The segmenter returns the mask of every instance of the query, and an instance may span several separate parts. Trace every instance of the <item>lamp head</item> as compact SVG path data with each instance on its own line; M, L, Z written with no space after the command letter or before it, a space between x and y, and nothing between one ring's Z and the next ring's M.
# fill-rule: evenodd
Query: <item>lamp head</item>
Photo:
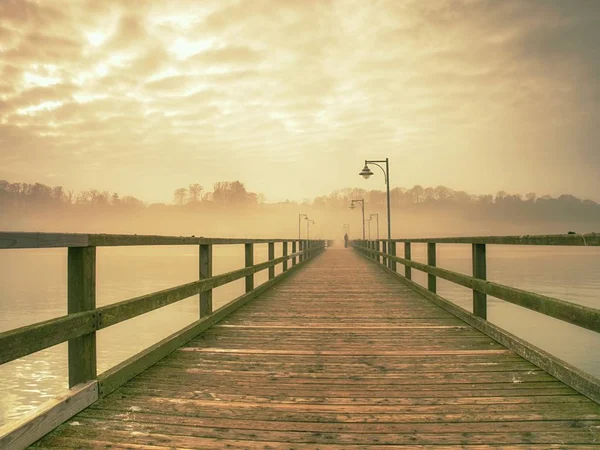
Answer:
M362 170L359 174L360 175L365 179L368 179L373 173L370 169L366 163L364 167Z
M355 207L356 207L354 202L352 202L349 208L351 209L355 209Z

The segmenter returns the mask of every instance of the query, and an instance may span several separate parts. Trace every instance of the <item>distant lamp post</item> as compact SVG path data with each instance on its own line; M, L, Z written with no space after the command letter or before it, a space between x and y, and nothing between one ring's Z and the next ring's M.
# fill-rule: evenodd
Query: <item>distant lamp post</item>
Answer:
M307 214L299 214L298 217L298 230L299 234L298 235L298 239L301 240L301 218L304 217L306 221L308 218Z
M388 239L391 239L391 225L390 202L390 194L389 171L389 159L387 158L384 160L365 160L365 165L359 175L366 179L373 175L373 173L368 166L371 164L375 165L381 169L384 173L384 177L387 189L387 210L388 232ZM385 169L379 164L380 163L385 163Z
M310 240L310 223L315 224L315 221L313 220L308 219L308 217L306 218L307 224L307 240Z
M379 217L378 213L373 213L375 214L370 214L370 218L371 220L374 216L376 217L377 233L377 240L381 239L380 238L379 233Z
M364 199L358 199L354 200L351 200L351 203L350 208L352 209L356 208L355 203L359 203L361 205L362 217L362 232L363 240L365 240L365 231L364 204Z
M368 239L371 240L371 223L372 219L370 218L368 219L366 219L365 222L366 224L368 221Z

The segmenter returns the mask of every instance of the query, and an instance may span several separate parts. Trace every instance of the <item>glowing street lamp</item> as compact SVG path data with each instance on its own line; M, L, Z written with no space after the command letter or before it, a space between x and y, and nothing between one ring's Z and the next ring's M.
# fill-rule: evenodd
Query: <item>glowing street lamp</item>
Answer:
M350 208L352 209L356 208L355 203L359 203L361 205L362 217L362 232L363 240L365 240L365 228L364 209L364 199L358 199L354 200L351 200L351 203Z
M378 213L373 213L375 214L370 214L370 218L371 220L374 216L376 217L377 231L377 240L381 239L380 238L379 233L379 217Z
M307 224L307 240L310 240L310 232L309 234L310 227L310 223L315 224L315 221L310 219L306 218Z
M380 168L383 172L386 185L387 189L387 209L388 231L388 239L391 239L391 225L390 202L390 193L389 170L389 159L387 158L384 160L365 160L365 165L359 174L361 176L366 179L373 175L373 172L369 169L369 164L373 164ZM380 163L385 163L385 169L379 164Z

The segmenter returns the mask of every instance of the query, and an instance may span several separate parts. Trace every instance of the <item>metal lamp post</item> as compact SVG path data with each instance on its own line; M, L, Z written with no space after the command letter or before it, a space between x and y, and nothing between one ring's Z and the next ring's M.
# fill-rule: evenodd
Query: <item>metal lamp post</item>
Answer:
M388 239L391 239L391 224L390 201L390 194L389 171L389 159L387 158L384 160L365 160L365 165L361 172L359 173L363 178L368 179L373 173L368 166L371 164L375 165L383 171L386 185L387 189L387 210L388 232ZM379 164L380 163L385 163L385 169Z
M310 223L315 224L315 221L313 220L308 219L308 217L306 218L307 222L307 240L310 240Z
M371 240L371 223L372 219L370 218L368 219L366 219L365 222L366 224L368 221L368 239Z
M374 216L376 217L377 233L377 240L381 239L380 238L379 233L379 217L378 213L373 213L375 214L370 214L370 218L371 220Z
M308 220L308 218L307 214L299 214L298 217L298 232L299 232L298 236L298 240L301 240L301 218L304 217L305 217L305 220Z
M358 199L354 200L351 200L351 203L350 208L353 209L355 208L355 203L357 203L361 204L362 218L362 230L363 242L365 239L365 226L364 221L365 223L364 214L364 199Z

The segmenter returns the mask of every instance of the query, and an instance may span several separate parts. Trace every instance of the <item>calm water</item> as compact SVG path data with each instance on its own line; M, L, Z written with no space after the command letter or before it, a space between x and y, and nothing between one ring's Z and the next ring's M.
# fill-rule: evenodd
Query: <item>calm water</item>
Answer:
M600 309L600 248L488 246L488 278L494 281L594 307ZM4 331L66 314L66 249L0 250L0 331ZM197 279L197 246L184 247L161 247L99 248L97 255L97 305L101 306L170 287ZM489 320L596 376L600 376L600 335L558 321L490 297L488 301ZM67 389L67 347L65 343L4 365L0 367L0 425L16 418ZM102 372L199 318L197 296L98 332L98 373ZM470 245L438 245L438 266L469 274L471 269ZM218 274L243 267L243 246L215 246L213 273ZM471 311L472 294L469 290L438 279L438 293ZM214 290L213 303L215 310L243 293L243 279ZM267 260L267 244L255 246L255 263ZM413 246L413 259L426 262L425 244ZM426 276L413 269L413 280L426 284ZM256 275L256 286L266 281L268 274L264 271ZM281 256L281 245L276 247L276 256Z

